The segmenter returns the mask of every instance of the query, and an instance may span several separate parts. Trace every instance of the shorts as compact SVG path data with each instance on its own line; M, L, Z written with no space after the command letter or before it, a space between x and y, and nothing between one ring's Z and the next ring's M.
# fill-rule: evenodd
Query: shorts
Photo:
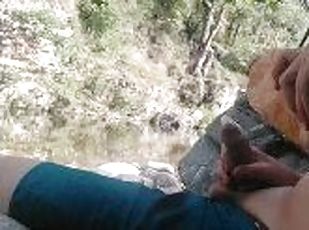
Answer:
M9 206L9 216L33 230L106 230L129 230L142 229L157 230L178 229L237 230L247 230L256 229L254 221L239 208L226 202L221 202L187 192L170 195L165 195L161 191L148 188L139 184L120 181L116 179L105 177L95 173L66 167L51 163L41 163L32 169L22 178L14 192Z

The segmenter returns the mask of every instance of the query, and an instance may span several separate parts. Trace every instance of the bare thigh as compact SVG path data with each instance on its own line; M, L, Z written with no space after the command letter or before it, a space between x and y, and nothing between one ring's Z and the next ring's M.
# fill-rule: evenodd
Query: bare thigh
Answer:
M40 162L35 160L25 158L8 156L0 156L0 214L7 214L8 212L10 201L13 193L20 180L36 165Z

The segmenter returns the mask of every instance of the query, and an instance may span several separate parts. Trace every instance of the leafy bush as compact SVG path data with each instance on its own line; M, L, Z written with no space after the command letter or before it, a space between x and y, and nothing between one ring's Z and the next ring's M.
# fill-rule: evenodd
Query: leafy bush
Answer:
M244 74L247 72L247 63L243 61L242 61L233 53L229 53L220 58L220 63L226 68L232 71L237 72Z
M102 35L114 25L116 21L116 16L114 12L112 10L107 0L79 0L78 5L77 3L78 13L79 19L81 23L83 29L85 33L90 33L98 37L102 36Z
M25 30L31 31L31 35L33 39L37 39L41 37L43 37L49 39L54 40L55 36L52 32L52 28L54 28L58 25L59 21L58 22L55 18L49 11L45 10L39 10L27 11L29 12L17 10L12 12L12 19L15 21L19 22L22 26L22 30L27 31Z
M184 1L182 0L168 0L170 1L162 0L151 0L153 1L153 5L152 9L153 13L153 17L158 18L156 19L171 20L177 19L180 16L182 11L185 7L186 6Z
M202 2L200 1L195 1L195 3L192 8L190 13L184 17L183 24L184 22L184 29L183 31L187 41L191 42L191 41L195 42L199 42L201 36L202 30L206 20L207 12Z
M37 10L27 12L18 10L13 12L12 13L13 19L20 22L21 23L28 24L32 24L37 25L35 24L51 25L55 25L56 23L56 21L52 14L46 10L41 10L35 11Z
M166 31L171 31L171 29L176 29L177 31L177 25L182 24L182 21L187 9L187 2L184 0L167 0L169 1L163 0L138 0L138 4L140 8L143 8L145 13L144 14L147 20L151 21L153 24L154 22L157 27Z
M216 42L230 53L219 60L225 68L226 67L230 70L244 73L245 67L253 57L257 56L265 50L281 47L297 47L301 40L307 28L303 25L308 25L308 12L305 11L297 1L291 0L249 0L244 1L236 1L235 5L230 4L226 16L228 24L227 25L216 38Z

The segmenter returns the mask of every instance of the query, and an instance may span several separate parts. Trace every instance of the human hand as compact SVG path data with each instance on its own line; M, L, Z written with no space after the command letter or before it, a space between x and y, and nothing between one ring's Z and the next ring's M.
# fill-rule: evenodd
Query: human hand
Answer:
M208 190L208 193L211 197L219 199L228 199L233 197L234 192L232 188L230 187L231 179L230 175L228 174L226 158L221 154L216 166L216 178L214 182L211 185Z
M209 190L210 196L218 198L229 198L233 197L235 193L252 191L274 187L295 186L301 178L301 175L291 169L265 153L251 146L252 150L250 154L257 160L255 162L247 164L236 165L229 174L228 166L229 164L224 151L221 155L217 167L217 180L212 185Z
M286 186L295 186L301 177L298 173L291 169L274 158L256 148L251 147L251 155L253 155L256 160L255 162L248 164L239 165L234 168L232 172L231 178L231 182L235 184L234 186L238 187L239 190L255 190L261 188L279 187Z
M229 125L227 125L223 128L222 135L223 146L217 168L217 179L210 188L209 192L211 196L218 198L224 198L233 197L234 194L238 192L244 192L273 187L288 186L293 186L300 180L300 175L285 165L281 163L272 157L254 147L250 146L238 129Z
M306 130L309 130L309 48L302 50L289 49L284 50L274 51L273 56L274 65L272 75L275 81L275 85L276 89L282 91L283 94L290 109L296 116L299 122L303 125Z

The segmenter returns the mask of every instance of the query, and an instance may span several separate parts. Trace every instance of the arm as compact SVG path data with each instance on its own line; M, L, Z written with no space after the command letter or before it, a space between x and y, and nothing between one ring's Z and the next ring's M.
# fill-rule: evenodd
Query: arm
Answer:
M299 181L295 187L283 187L266 189L246 194L238 194L235 198L239 205L246 211L264 223L270 230L305 230L309 229L309 175L307 174Z
M287 205L287 200L289 200L291 196L293 189L292 187L280 187L274 188L267 189L245 194L237 194L235 197L237 203L247 212L266 225L269 229L274 230L282 230L283 218L284 215L283 210L285 210ZM291 229L297 229L293 228Z
M307 179L308 189L303 189L301 195L298 191L299 186L304 184L301 175L281 163L267 154L235 138L238 131L229 127L224 126L222 133L227 134L228 138L222 139L226 147L222 152L221 158L218 165L218 181L214 183L212 193L215 197L232 198L246 211L263 223L270 229L279 230L288 229L302 229L300 228L295 228L296 216L292 210L298 207L299 197L309 197L309 181ZM250 158L251 160L247 162L239 162L230 157L232 149L239 158ZM303 207L304 213L309 209L309 205ZM252 187L253 184L262 185L259 187ZM234 144L230 145L230 140L235 140ZM246 148L243 147L244 143L246 144ZM309 230L309 225L305 225ZM230 132L226 132L227 128ZM229 142L224 140L229 139ZM307 194L303 195L304 191Z

